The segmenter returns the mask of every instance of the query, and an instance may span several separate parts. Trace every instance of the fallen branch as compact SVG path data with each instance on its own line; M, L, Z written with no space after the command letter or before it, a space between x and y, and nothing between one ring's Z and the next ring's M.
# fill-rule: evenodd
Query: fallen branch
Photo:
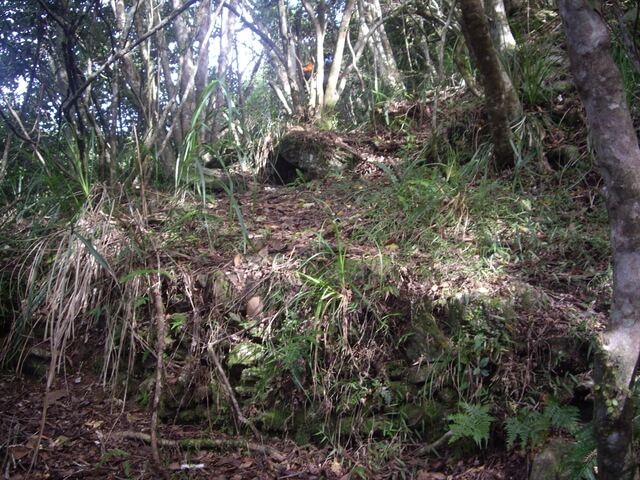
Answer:
M164 354L165 318L164 307L160 290L161 280L159 274L157 280L151 287L150 292L154 302L156 323L156 331L157 339L156 378L155 387L152 410L150 442L154 460L157 465L161 462L157 439L157 434L158 414L162 391L162 382L164 366L163 360ZM158 262L158 268L160 268L160 261L157 249L156 251Z
M190 449L205 449L224 448L228 449L237 448L246 448L251 451L268 455L275 460L280 462L285 460L286 456L276 449L266 445L262 445L240 439L199 439L187 438L179 440L174 440L158 438L158 445L165 447L180 447ZM121 432L114 432L108 436L112 439L121 439L138 440L150 444L151 442L151 436L146 433L130 431L123 431Z
M442 437L430 444L424 445L412 454L415 456L424 456L438 448L440 446L454 434L450 431L447 431Z

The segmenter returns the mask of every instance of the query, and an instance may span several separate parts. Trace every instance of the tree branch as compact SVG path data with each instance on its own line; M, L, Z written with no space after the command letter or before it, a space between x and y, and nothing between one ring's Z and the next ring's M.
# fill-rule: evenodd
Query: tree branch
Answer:
M184 4L177 8L167 17L141 36L135 41L129 45L126 45L122 48L108 57L92 74L88 76L86 80L63 104L63 109L67 108L79 98L82 94L100 75L107 67L122 58L129 53L139 45L157 32L162 29L191 6L200 0L187 0Z
M229 3L225 2L224 7L236 15L246 27L250 29L254 33L274 51L278 57L282 60L283 56L283 52L279 48L269 36L255 25L255 22L253 22L248 19L232 6Z
M238 421L242 424L248 426L257 440L261 440L261 437L258 431L251 421L248 420L243 414L227 377L214 349L215 342L209 342L207 349L208 353L216 368L220 380L227 394L227 396L236 414Z

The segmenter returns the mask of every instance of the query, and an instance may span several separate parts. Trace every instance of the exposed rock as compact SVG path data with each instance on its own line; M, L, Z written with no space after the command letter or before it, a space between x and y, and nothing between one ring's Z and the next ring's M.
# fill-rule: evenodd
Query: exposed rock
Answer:
M445 336L440 329L433 314L429 311L427 305L421 305L416 307L416 311L413 316L411 325L408 332L405 335L405 340L401 346L403 354L410 365L438 361L442 356L450 347L450 342Z
M236 294L233 285L223 271L217 269L212 271L207 275L200 275L197 280L199 287L204 290L203 297L204 301L210 305L224 306L226 307L233 304L236 299Z
M333 133L299 129L295 129L287 133L281 140L277 147L272 161L273 169L272 175L273 180L284 184L292 182L301 176L308 180L317 179L339 174L346 169L354 166L359 157L355 150L348 146L339 135Z
M264 347L260 345L250 342L245 341L235 345L229 354L228 361L228 365L229 369L234 369L234 367L240 367L240 369L245 369L243 368L254 366L265 357Z
M549 443L534 460L529 478L529 480L565 480L570 478L570 474L566 470L563 465L563 461L570 453L572 449L572 444L562 439L556 439Z

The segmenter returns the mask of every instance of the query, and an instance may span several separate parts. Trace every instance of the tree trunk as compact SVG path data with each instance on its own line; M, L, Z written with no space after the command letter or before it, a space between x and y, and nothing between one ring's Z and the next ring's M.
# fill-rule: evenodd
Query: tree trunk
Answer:
M375 60L376 73L382 80L384 85L388 86L396 93L402 94L404 91L404 86L401 73L398 68L384 25L382 25L372 31L368 42L371 51ZM383 12L379 0L368 0L358 2L358 8L361 22L365 24L367 29L376 23L376 20L383 17Z
M502 54L512 52L516 49L517 45L516 41L512 33L507 17L505 6L503 0L486 0L485 5L485 9L491 20L490 24L492 37L495 48Z
M350 22L356 7L355 0L348 0L346 4L338 31L335 47L333 53L333 60L328 75L327 84L325 90L325 95L323 101L323 109L322 116L332 118L334 108L339 98L341 90L339 86L341 68L343 60L344 50L346 45Z
M510 121L521 114L522 108L516 91L498 56L497 52L492 42L488 23L481 0L461 0L460 5L462 13L462 24L468 46L481 77L494 148L493 152L495 165L499 171L514 166L514 155L510 140Z
M229 74L229 70L231 63L233 50L235 46L236 37L235 32L238 21L237 16L229 9L222 10L220 23L219 50L216 74L216 78L221 81L226 85L230 85L231 78ZM211 137L207 138L206 131L200 133L206 137L201 139L203 144L216 141L221 138L224 127L225 117L224 112L229 113L225 107L228 105L227 95L221 85L217 85L214 100L211 104L209 110L212 111L214 120ZM237 9L238 0L230 0L230 5Z
M589 127L595 143L597 157L606 188L605 195L609 216L613 271L613 289L609 324L600 339L595 360L595 375L596 387L594 423L598 447L598 479L603 480L634 480L639 478L635 455L632 448L633 412L632 389L640 348L640 231L640 151L626 101L620 73L611 55L607 24L588 0L558 0L565 31L574 80L586 110Z

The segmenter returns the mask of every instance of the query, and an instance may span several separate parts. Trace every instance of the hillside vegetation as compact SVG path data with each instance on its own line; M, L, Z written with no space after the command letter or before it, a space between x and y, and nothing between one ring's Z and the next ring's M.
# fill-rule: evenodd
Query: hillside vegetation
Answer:
M112 181L101 181L91 153L83 157L74 140L43 131L50 142L41 149L14 152L2 184L0 280L0 390L2 466L9 478L342 478L493 479L552 478L536 459L556 448L558 478L594 478L592 339L605 325L610 306L611 280L607 214L580 103L571 84L558 18L549 10L537 30L525 30L525 15L512 23L522 49L503 62L520 94L525 113L511 128L516 165L498 172L494 166L485 104L464 82L419 96L377 98L367 117L351 125L339 111L329 124L282 121L263 126L250 138L203 143L198 135L207 121L196 116L180 146L174 183L158 167L144 171L145 139L131 135L119 163L134 166ZM287 135L303 139L287 154L340 159L341 168L326 175L295 166L283 173L280 147ZM633 106L637 74L619 54ZM89 134L82 143L89 153L99 142ZM198 99L201 107L216 94L213 86ZM33 152L47 156L44 165Z

